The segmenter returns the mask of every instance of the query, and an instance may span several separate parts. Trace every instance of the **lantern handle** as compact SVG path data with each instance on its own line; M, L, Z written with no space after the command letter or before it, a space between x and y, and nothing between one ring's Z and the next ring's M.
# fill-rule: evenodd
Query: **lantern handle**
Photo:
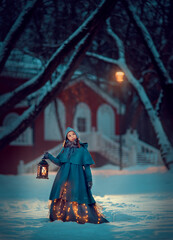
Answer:
M45 152L42 158L43 159L49 159L49 153L47 152Z

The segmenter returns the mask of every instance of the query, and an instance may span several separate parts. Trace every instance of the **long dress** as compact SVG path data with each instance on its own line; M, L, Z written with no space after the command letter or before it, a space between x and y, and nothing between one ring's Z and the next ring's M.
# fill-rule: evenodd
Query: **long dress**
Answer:
M50 202L49 207L49 217L50 221L59 220L64 221L74 221L80 224L89 223L93 223L97 224L109 222L101 212L102 208L95 200L92 195L91 190L88 186L88 182L92 182L92 176L90 168L90 165L95 163L92 158L87 149L87 144L81 144L81 148L72 148L72 153L69 158L69 149L63 148L59 155L56 158L49 154L49 158L52 162L60 167L55 178L49 198Z

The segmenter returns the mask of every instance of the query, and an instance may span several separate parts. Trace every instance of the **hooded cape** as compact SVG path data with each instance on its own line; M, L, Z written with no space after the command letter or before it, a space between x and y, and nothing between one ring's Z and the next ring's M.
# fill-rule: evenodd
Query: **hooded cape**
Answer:
M74 150L69 159L68 157L68 153L67 148L65 148L63 147L61 151L56 158L57 158L59 164L65 163L67 162L80 165L90 165L95 164L95 163L92 158L90 154L87 149L88 145L89 144L85 143L80 142L80 148L74 148Z
M67 136L68 132L73 131L76 135L78 139L79 137L79 135L77 131L70 127L68 127L65 132L65 139Z
M80 165L90 165L95 164L95 163L92 158L90 154L87 149L88 147L88 143L83 143L79 141L80 144L80 148L73 148L73 152L70 155L70 159L68 156L69 152L68 150L70 149L63 147L60 153L57 155L56 160L56 164L59 165L60 165L67 162ZM65 132L65 138L67 138L67 136L68 132L73 131L76 135L78 139L79 137L79 135L77 131L70 127L68 127Z

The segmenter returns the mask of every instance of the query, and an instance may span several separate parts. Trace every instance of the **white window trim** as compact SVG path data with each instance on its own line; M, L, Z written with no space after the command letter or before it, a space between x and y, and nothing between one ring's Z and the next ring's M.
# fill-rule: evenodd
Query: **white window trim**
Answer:
M80 117L85 118L85 116L81 114L80 109L85 108L85 112L87 112L86 119L86 129L85 133L87 133L91 132L91 110L90 108L86 103L83 102L79 103L76 107L76 112L74 117L73 124L74 129L75 129L80 133L79 129L78 128L77 123L77 119ZM82 133L83 133L85 132L80 132Z

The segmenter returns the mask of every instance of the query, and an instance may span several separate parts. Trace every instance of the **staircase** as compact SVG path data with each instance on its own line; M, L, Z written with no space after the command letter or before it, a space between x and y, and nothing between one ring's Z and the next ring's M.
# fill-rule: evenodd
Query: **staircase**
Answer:
M104 135L100 134L98 134L97 137L97 151L104 157L108 159L108 161L115 165L119 165L120 163L119 147L119 143L113 141L108 137ZM129 160L129 149L124 146L122 146L122 163L123 167L128 166Z
M137 164L141 165L148 164L154 164L161 163L161 159L160 152L155 148L141 141L139 141L140 143L140 149L138 150L137 157Z
M115 165L119 165L120 164L119 149L119 143L114 141L110 138L98 132L92 132L88 134L82 134L81 132L80 137L82 142L87 142L89 143L88 150L91 152L97 152L102 156L108 160L108 162L109 162ZM131 148L127 148L124 144L122 147L122 166L125 167L132 165L133 163L130 161L132 153L132 149Z
M126 167L138 164L140 165L143 164L155 164L153 165L161 164L162 162L160 151L152 146L140 140L136 131L130 132L129 130L126 134L122 136L122 167ZM107 161L113 163L111 164L119 165L120 161L119 148L119 136L116 136L112 139L98 132L92 132L88 134L80 134L81 140L89 143L89 147L88 150L92 152L97 152L103 156L109 160Z
M160 151L154 147L140 140L136 131L135 129L132 133L129 129L124 136L125 142L124 144L129 148L130 146L134 146L136 154L136 164L141 165L146 164L150 164L157 165L162 164L162 159L160 153Z

